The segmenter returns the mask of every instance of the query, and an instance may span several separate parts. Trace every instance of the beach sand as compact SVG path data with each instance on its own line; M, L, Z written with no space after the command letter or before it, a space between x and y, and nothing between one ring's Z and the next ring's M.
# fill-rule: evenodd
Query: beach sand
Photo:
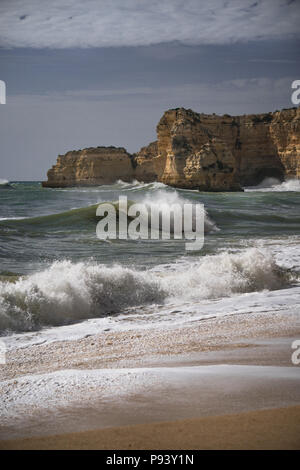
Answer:
M277 450L281 449L300 450L300 406L285 408L250 412L238 414L185 420L173 422L152 423L112 428L60 435L11 441L0 441L0 449L31 450L48 450L59 449L63 450L80 449L85 450L89 449L96 450L160 450L217 449L270 449Z
M292 364L292 341L300 338L300 314L288 315L276 311L272 315L263 313L236 315L195 322L180 327L116 332L104 332L76 340L31 345L8 352L8 363L1 370L0 390L2 395L0 434L0 449L66 448L79 449L222 449L245 448L300 449L300 367Z

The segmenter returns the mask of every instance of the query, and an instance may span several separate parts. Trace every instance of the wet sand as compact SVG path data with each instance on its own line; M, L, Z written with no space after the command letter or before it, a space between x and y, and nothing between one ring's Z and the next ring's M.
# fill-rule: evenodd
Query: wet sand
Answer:
M135 449L246 448L299 448L300 367L291 364L292 340L300 338L300 314L287 316L280 312L271 315L253 314L212 319L172 329L122 332L105 332L75 341L64 341L30 346L9 352L7 365L1 368L2 379L0 385L2 399L0 433L0 448L74 448Z
M230 415L194 419L171 422L154 423L103 429L77 433L11 441L0 441L0 449L51 450L56 449L69 450L73 449L118 450L157 450L174 449L178 450L199 449L207 450L212 449L270 449L277 450L281 449L300 450L300 407L285 408L259 411Z

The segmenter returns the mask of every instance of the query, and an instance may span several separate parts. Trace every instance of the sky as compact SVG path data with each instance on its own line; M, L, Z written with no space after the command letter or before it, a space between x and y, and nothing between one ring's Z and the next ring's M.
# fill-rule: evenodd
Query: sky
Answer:
M300 0L147 0L40 0L0 0L0 80L5 80L7 93L6 104L0 104L0 178L11 180L44 180L48 169L55 163L58 154L63 154L69 150L101 145L123 146L131 153L156 139L155 127L166 109L178 107L190 108L198 112L234 115L265 112L291 107L291 83L300 77Z

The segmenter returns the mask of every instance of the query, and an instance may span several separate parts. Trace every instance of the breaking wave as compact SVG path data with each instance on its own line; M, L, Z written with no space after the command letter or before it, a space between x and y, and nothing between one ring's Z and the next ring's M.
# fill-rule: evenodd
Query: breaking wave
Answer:
M96 215L98 204L96 204L86 207L71 209L67 211L42 216L22 218L24 217L4 218L0 218L0 231L2 226L17 229L23 232L27 230L41 230L56 231L69 228L73 230L78 230L84 227L94 230L99 219ZM178 204L182 206L187 201L180 197L176 192L168 193L163 191L159 191L153 195L145 196L141 199L134 200L128 200L128 206L136 202L142 202L148 207L155 206L162 211L173 204ZM218 228L205 211L205 233L218 230ZM114 205L118 211L118 201L102 201L99 203L108 202ZM193 228L196 222L193 219Z
M27 331L39 329L44 326L69 324L86 319L121 313L126 309L145 305L196 300L221 298L239 293L278 289L287 285L291 280L291 275L277 265L271 255L256 248L251 248L238 253L223 253L216 255L200 257L195 261L184 259L182 263L174 263L173 265L156 267L155 270L141 271L117 265L111 267L91 262L72 263L71 261L58 261L43 271L29 276L20 278L14 282L0 282L0 330L4 333L11 331Z
M21 279L14 283L0 283L0 329L27 330L38 328L44 325L60 325L92 317L97 317L117 312L130 306L140 305L162 301L165 295L158 282L146 273L140 272L119 266L110 267L89 263L73 263L69 261L60 261L52 264L48 269Z
M10 183L7 179L4 179L0 178L0 189L4 189L9 188L7 189L12 189L12 187Z
M281 182L275 178L265 178L258 186L245 188L245 192L246 191L275 192L300 192L300 179L290 179L286 181Z

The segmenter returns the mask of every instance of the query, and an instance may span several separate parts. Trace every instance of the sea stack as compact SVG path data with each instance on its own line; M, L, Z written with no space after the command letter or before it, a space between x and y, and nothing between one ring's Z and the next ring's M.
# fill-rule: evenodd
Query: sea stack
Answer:
M104 147L88 148L81 150L67 152L65 155L59 155L56 164L47 172L48 181L42 183L44 187L64 187L80 185L97 185L110 184L119 179L130 182L133 178L133 163L131 157L124 148L112 147Z
M294 108L262 114L256 114L239 116L199 114L189 109L179 108L166 111L157 125L157 140L131 156L124 148L108 147L89 148L71 152L58 156L57 163L47 172L48 180L42 184L46 187L63 187L79 185L94 185L111 184L117 180L130 181L134 179L146 182L158 181L179 188L198 189L204 191L239 191L245 185L256 185L267 177L274 177L280 180L300 177L300 108Z

